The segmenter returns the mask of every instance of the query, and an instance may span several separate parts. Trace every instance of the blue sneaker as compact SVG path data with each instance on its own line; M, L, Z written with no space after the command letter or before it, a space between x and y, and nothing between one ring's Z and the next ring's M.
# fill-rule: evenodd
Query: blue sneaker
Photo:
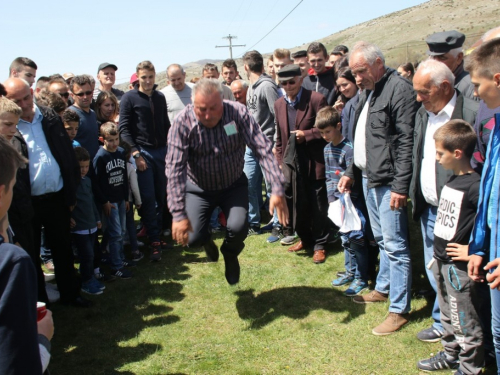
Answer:
M368 283L360 279L355 279L344 293L345 295L349 297L357 295L361 292L368 288Z
M94 278L91 279L91 280L97 288L98 288L102 291L106 289L105 285L96 279Z
M270 236L267 238L267 242L269 243L273 243L278 241L283 238L283 232L281 226L276 226L272 228L272 232Z
M346 284L350 283L354 281L354 276L349 274L345 274L340 277L332 281L332 285L336 287L338 286L342 286Z
M123 279L129 279L132 277L132 273L127 269L123 267L122 268L114 270L111 270L113 276Z
M89 280L89 281L82 283L81 290L83 292L92 295L99 295L103 293L103 291L102 290L98 288L96 284L94 284L93 279Z

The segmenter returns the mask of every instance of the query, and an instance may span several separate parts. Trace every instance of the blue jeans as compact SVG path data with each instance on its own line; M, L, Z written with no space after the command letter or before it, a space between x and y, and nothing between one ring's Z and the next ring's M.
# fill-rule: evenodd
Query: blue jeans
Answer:
M123 267L124 256L123 249L123 241L126 231L126 216L125 201L111 203L117 208L111 209L109 217L103 214L103 226L104 230L107 234L109 241L109 250L112 269L119 269Z
M165 168L166 146L157 149L153 149L141 147L141 154L147 164L147 169L143 171L137 170L138 183L140 191L142 203L139 213L146 228L148 237L150 242L155 242L160 241L160 232L162 228L163 207L166 201L166 181Z
M492 327L493 341L495 349L497 366L498 366L498 374L500 375L500 292L497 288L492 290L490 290L491 298Z
M97 231L91 234L82 234L72 233L72 239L77 249L80 260L80 274L82 278L82 282L86 282L90 280L94 274L94 249L95 239L97 235Z
M367 197L366 201L371 225L374 237L380 248L380 265L375 288L379 293L389 294L390 303L389 312L402 314L410 312L411 298L411 265L410 252L408 244L408 219L406 207L392 211L390 207L391 190L390 186L381 186L367 189L367 179L363 177L363 188Z
M362 245L356 242L349 241L349 236L346 234L341 234L342 245L344 249L345 263L347 273L354 276L356 279L360 279L367 283L368 277L367 273L368 269L368 250L366 244Z
M443 332L443 327L441 323L439 303L437 293L437 286L433 271L428 269L427 266L433 258L434 248L434 228L437 212L437 207L430 205L424 209L421 215L420 219L423 241L425 269L428 279L433 289L436 293L436 297L434 303L432 311L432 317L434 320L433 327L437 329L441 332Z
M262 199L262 178L263 178L261 169L257 159L250 148L246 147L244 159L245 160L244 167L244 172L248 180L248 197L249 201L248 214L248 221L251 226L260 226L261 215L260 214L260 210Z

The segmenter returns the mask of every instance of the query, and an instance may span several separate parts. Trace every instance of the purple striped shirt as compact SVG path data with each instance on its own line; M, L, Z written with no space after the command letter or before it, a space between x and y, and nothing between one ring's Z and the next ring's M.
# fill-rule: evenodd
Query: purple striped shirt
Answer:
M185 195L187 178L202 189L208 191L214 191L228 188L243 174L245 144L251 149L264 170L265 176L272 186L272 193L281 197L284 193L283 185L284 178L272 152L272 144L262 132L259 125L249 113L245 105L232 101L224 100L222 120L213 128L208 128L199 123L195 116L193 105L189 104L176 117L168 135L168 150L166 158L166 166L168 201L168 206L175 222L188 218L185 211ZM227 135L224 126L234 121L237 134Z

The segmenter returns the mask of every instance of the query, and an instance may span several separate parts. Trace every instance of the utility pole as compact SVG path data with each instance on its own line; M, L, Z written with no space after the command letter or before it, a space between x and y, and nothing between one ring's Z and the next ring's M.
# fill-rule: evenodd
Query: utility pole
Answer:
M233 58L232 49L234 47L244 47L247 45L233 45L232 43L232 39L236 39L237 37L238 36L233 36L230 34L226 37L221 38L224 39L228 39L229 41L229 45L223 46L215 46L215 48L225 48L229 47L230 56L231 60Z

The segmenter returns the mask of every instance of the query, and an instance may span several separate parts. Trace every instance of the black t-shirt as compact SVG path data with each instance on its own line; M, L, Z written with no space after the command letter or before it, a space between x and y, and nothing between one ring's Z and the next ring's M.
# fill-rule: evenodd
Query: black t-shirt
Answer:
M444 262L453 262L446 252L446 248L448 243L468 244L473 226L477 208L479 193L480 177L476 172L463 175L455 175L451 177L442 190L437 213L434 230L434 257Z

